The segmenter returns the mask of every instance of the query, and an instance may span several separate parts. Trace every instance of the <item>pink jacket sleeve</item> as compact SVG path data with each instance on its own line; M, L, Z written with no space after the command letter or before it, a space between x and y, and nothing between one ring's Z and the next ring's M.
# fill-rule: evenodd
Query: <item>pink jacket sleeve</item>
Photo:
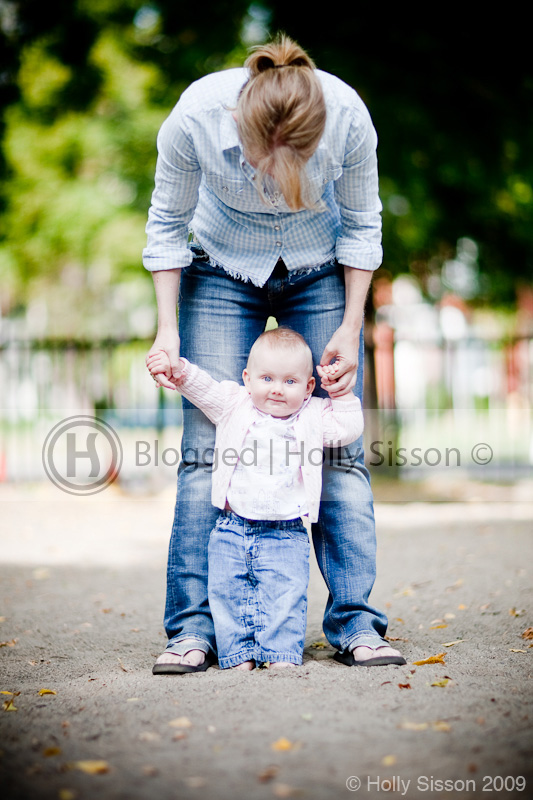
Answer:
M242 387L234 381L223 381L219 382L214 379L204 370L182 358L184 365L184 372L176 385L179 392L202 411L216 426L224 416L231 411L237 401Z
M347 445L357 440L364 430L364 423L360 400L354 395L352 400L346 400L324 399L322 406L323 440L324 446L335 447Z

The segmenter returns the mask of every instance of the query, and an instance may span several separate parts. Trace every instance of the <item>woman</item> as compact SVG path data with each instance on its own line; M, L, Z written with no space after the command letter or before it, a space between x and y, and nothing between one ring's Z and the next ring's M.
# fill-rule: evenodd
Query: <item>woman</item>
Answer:
M332 75L316 70L308 54L285 36L255 50L242 68L210 74L189 86L159 132L156 180L148 222L144 266L152 271L158 308L158 333L147 358L160 349L168 354L174 376L179 374L179 350L218 380L240 380L250 346L262 331L269 316L301 333L310 345L321 384L318 394L340 395L354 388L360 398L362 393L363 307L373 271L381 262L381 225L376 156L376 135L367 110L355 91ZM324 617L324 631L341 663L368 665L406 663L384 640L387 618L367 602L375 577L375 536L372 497L360 439L354 446L326 451L320 519L312 528L316 556L330 593ZM218 512L209 502L215 428L184 399L184 428L175 515L169 551L165 626L170 642L152 670L156 674L204 671L217 655L207 596L207 541ZM341 366L333 382L320 369L336 358ZM152 375L158 385L174 388L165 372ZM179 336L175 307L179 299Z

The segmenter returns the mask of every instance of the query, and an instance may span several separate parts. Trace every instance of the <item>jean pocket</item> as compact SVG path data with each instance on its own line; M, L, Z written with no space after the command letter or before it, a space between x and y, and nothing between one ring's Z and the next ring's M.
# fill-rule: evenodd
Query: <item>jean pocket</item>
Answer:
M310 545L308 533L305 529L297 528L293 529L289 528L284 530L286 538L305 544L308 546Z

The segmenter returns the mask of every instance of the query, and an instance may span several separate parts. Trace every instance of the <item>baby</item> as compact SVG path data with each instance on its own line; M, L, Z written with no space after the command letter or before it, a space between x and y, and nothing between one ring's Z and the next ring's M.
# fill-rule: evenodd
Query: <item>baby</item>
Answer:
M323 447L341 447L355 441L362 434L363 422L360 400L351 392L335 399L312 397L315 383L311 350L301 335L283 326L263 333L252 346L243 376L244 386L232 381L215 382L205 371L181 358L181 377L172 379L180 393L201 409L216 426L215 465L212 475L212 503L222 511L210 536L208 552L208 597L213 618L220 667L248 670L263 662L277 667L301 665L306 627L307 591L309 576L309 538L301 517L315 523L318 518L322 479ZM149 357L150 372L171 375L167 353L160 351ZM324 376L332 380L339 367L335 364L321 368Z

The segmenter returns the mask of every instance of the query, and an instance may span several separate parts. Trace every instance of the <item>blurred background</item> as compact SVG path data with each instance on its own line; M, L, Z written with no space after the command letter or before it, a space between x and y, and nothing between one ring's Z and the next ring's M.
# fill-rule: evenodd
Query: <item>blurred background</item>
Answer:
M368 300L366 332L367 461L375 479L407 485L428 476L440 480L448 475L492 483L530 485L533 460L533 72L525 26L515 21L484 19L464 8L460 15L447 7L430 20L424 11L383 12L343 2L311 12L288 2L145 0L0 0L0 464L0 483L44 480L41 447L55 422L73 414L95 415L113 425L128 452L117 480L124 489L148 490L175 482L175 458L138 468L133 442L163 436L161 449L178 447L180 415L178 396L156 391L144 367L144 355L154 339L156 320L152 280L140 263L155 168L157 131L185 87L206 73L243 64L248 48L282 29L309 51L318 66L351 84L367 104L378 132L385 257ZM477 457L473 450L480 442L490 447Z

